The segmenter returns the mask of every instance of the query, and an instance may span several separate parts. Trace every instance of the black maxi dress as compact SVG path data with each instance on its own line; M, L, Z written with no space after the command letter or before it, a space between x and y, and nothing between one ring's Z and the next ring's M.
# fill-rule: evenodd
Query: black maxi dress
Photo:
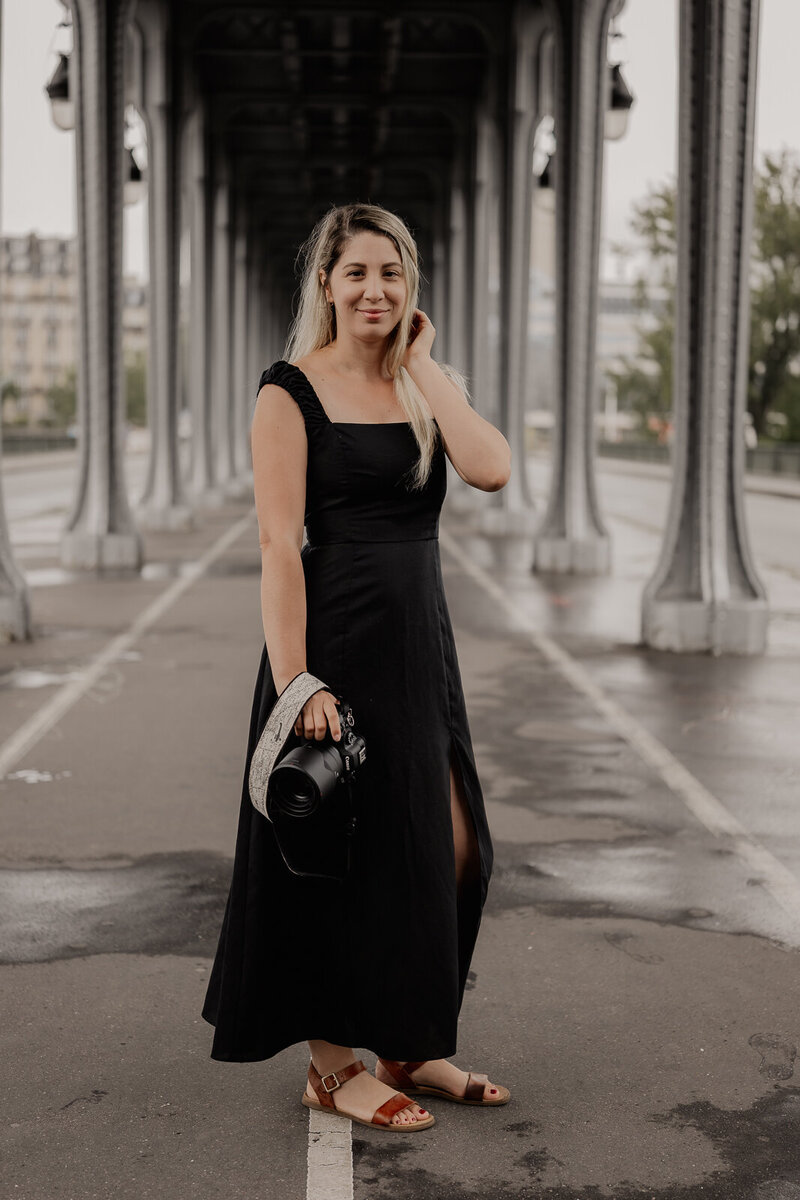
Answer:
M419 456L409 423L331 423L307 377L297 367L280 360L262 374L258 388L269 382L287 389L303 412L308 442L305 521L307 540L301 552L306 588L307 670L348 701L367 752L356 782L359 818L353 865L345 882L294 876L284 864L270 822L252 807L248 790L249 761L277 696L265 644L256 681L230 890L202 1014L215 1028L210 1057L224 1061L261 1061L307 1038L366 1048L385 1058L414 1061L448 1057L456 1053L458 1018L492 868L493 849L474 757L453 633L441 573L437 524L447 485L445 450L438 436L430 476L423 489L409 490L403 477ZM474 824L480 860L480 879L458 898L449 787L451 756Z

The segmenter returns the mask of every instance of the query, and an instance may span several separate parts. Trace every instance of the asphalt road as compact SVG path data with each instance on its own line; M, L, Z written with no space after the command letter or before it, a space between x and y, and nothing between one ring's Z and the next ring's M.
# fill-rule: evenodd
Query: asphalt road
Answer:
M756 554L776 607L768 652L754 659L659 654L638 644L639 595L658 550L665 484L602 472L602 493L613 544L613 572L601 579L531 575L529 539L477 537L456 503L447 506L441 528L442 561L477 761L495 846L495 867L461 1018L458 1066L487 1072L513 1092L509 1106L484 1111L429 1101L438 1125L423 1134L391 1139L357 1125L330 1153L349 1180L350 1193L308 1189L307 1161L315 1140L301 1096L307 1053L301 1044L262 1064L219 1064L209 1060L210 1030L199 1014L229 878L251 697L261 646L256 528L249 505L225 504L185 533L147 533L142 573L103 579L58 569L57 538L70 475L11 471L4 482L16 552L31 583L36 638L0 648L0 1053L3 1066L0 1196L39 1200L205 1200L212 1197L383 1200L600 1200L796 1200L800 1195L800 1090L795 1081L800 966L800 830L798 823L799 582L788 499L748 496Z

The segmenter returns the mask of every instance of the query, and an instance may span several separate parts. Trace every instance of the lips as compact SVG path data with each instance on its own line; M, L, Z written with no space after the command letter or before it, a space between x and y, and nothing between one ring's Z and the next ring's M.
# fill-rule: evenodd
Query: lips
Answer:
M384 315L390 310L356 310L364 315L373 316L377 316Z

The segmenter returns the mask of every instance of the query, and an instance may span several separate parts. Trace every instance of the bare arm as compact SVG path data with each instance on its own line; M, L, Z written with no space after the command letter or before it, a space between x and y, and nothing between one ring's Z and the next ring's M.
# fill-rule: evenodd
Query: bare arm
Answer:
M266 647L276 689L279 694L297 674L306 670L306 603L305 580L301 554L304 522L305 486L308 447L303 415L294 400L283 388L268 384L259 391L250 432L255 500L262 560L261 589L261 608ZM310 697L298 721L307 736L323 737L326 730L326 715L330 710L333 733L339 730L335 699L327 692Z
M295 402L285 390L275 385L266 385L259 391L250 432L255 498L262 561L261 608L266 646L276 688L280 693L296 674L306 670L306 603L304 573L300 553L303 535L307 441L302 413Z
M435 335L435 329L426 314L417 308L414 317L413 331L405 354L404 365L423 396L438 424L446 454L460 477L471 486L486 491L498 491L507 484L511 473L511 449L503 434L473 409L462 391L441 369L430 354Z

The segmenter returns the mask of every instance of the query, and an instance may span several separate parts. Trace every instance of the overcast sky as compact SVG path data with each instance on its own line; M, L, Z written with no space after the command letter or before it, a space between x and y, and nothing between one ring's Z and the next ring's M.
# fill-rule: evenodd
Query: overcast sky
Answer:
M58 0L1 0L3 8L2 95L2 189L0 214L3 231L9 233L73 234L75 229L74 135L54 128L43 87L55 67L54 33L63 10ZM622 52L624 73L635 98L628 134L622 141L605 144L603 231L606 240L626 240L632 203L643 196L649 186L665 181L676 170L676 116L677 0L628 0L618 24L625 36ZM800 130L797 56L800 43L800 0L763 0L759 50L756 155L785 146L800 149ZM125 268L142 274L146 271L142 204L125 212Z

